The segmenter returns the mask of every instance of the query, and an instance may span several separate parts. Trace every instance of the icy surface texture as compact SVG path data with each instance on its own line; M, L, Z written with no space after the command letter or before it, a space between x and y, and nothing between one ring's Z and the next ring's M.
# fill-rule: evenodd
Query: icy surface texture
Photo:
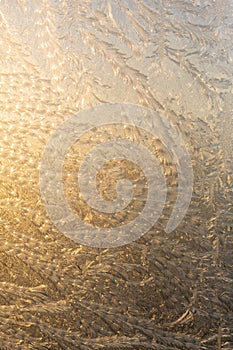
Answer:
M232 228L233 224L232 163L232 0L72 0L0 0L0 177L1 181L0 200L0 350L17 349L110 349L207 350L233 349L233 317ZM103 139L110 140L112 134L127 137L154 149L166 177L169 188L167 202L160 219L150 231L141 238L125 246L112 249L98 249L79 245L58 231L48 216L41 198L39 180L40 163L44 149L52 133L69 117L87 108L115 101L138 104L155 110L160 116L172 122L182 135L192 160L194 179L192 200L184 219L172 233L166 233L165 228L177 191L176 169L169 151L159 142L137 128L110 126L109 134L105 129L90 131L71 149L64 165L64 187L69 204L83 220L99 227L116 227L135 218L143 208L147 184L142 170L129 162L114 160L101 169L99 191L107 201L115 200L114 178L127 177L135 182L135 197L129 213L122 211L117 217L97 212L87 206L78 195L74 176L85 153Z

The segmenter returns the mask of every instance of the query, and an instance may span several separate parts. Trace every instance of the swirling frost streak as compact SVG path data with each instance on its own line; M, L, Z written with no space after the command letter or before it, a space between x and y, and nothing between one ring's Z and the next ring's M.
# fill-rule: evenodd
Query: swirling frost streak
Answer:
M166 22L162 24L166 34L166 44L153 29L160 21L159 8L161 1L144 0L115 1L72 1L1 0L0 5L0 160L0 350L39 349L111 349L212 350L233 348L232 327L232 289L232 166L230 147L232 136L231 120L232 24L232 0L200 1L163 0ZM186 217L174 232L167 234L163 229L170 217L169 204L157 229L131 245L115 249L90 249L77 245L55 230L47 216L40 197L38 172L42 154L49 137L66 119L80 110L97 105L99 101L140 103L161 113L166 110L168 117L181 132L191 156L194 169L194 193ZM166 178L171 173L175 183L176 177L161 145L156 145L156 153L166 172ZM157 58L159 40L165 50L162 65ZM119 26L120 18L111 10L112 6L124 13L125 22ZM44 16L35 11L44 7ZM171 199L171 203L175 202L171 185ZM40 34L35 44L35 31ZM40 21L45 24L39 28ZM180 78L183 85L177 83Z

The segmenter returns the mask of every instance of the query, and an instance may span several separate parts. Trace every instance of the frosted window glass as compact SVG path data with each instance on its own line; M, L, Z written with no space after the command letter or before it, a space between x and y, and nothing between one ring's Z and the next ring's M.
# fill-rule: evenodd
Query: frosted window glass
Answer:
M216 350L233 348L232 323L233 294L232 253L233 244L232 235L233 220L232 165L232 0L86 0L82 1L66 0L0 0L0 204L0 349L103 349Z

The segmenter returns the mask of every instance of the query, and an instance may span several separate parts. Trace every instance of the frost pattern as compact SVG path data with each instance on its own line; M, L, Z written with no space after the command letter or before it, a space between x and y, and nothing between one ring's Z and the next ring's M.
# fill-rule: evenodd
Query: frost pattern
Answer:
M65 0L0 0L0 104L1 114L0 133L1 145L0 182L0 349L165 349L212 349L233 349L232 326L233 322L232 231L232 157L232 0L226 0L141 0L85 0L81 1ZM152 108L173 122L182 134L192 157L195 176L193 199L184 221L173 233L167 235L163 229L176 194L177 179L170 155L156 139L152 141L170 187L168 202L162 217L157 226L141 239L123 248L100 250L79 246L59 233L50 222L41 200L39 188L39 165L43 150L51 134L66 118L82 109L105 102L126 102L140 104ZM71 179L77 166L76 157L84 154L90 145L105 137L105 130L101 130L88 134L71 153L64 167L66 191L71 204L85 221L109 225L109 218L95 217L89 209L75 200ZM138 169L131 169L136 177L139 200L145 186L143 175ZM129 134L136 140L144 142L148 137L139 130L125 128L122 133ZM118 167L131 170L130 164L111 164L114 176ZM141 198L132 212L133 218L143 205ZM115 221L131 219L123 214ZM114 198L114 192L108 198Z

